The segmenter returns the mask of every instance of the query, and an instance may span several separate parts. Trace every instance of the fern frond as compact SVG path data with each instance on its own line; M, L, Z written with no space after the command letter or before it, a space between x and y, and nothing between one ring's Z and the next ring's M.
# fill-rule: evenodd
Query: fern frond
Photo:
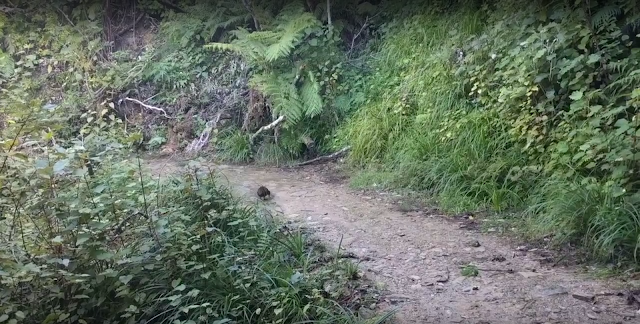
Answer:
M251 77L249 81L249 85L257 89L264 94L268 96L279 94L280 90L280 85L281 87L280 81L275 74L271 73L256 73Z
M235 38L231 43L237 50L238 53L246 58L262 61L264 60L264 54L267 48L261 41L256 40L254 34L243 28L238 29L231 32L231 33Z
M626 23L628 25L630 25L632 30L638 30L640 27L640 15L635 15L635 16L627 18Z
M295 124L300 121L303 115L303 107L294 84L285 80L273 73L267 73L263 74L257 73L252 76L249 82L251 86L257 89L270 99L272 106L272 110L275 119L280 115L284 115L286 118L285 126L290 126Z
M227 20L217 24L216 27L219 28L228 29L231 27L235 27L249 20L252 17L248 14L245 14L241 15L233 16L228 19Z
M630 93L634 89L638 87L637 85L640 84L640 68L635 68L637 69L631 71L626 75L608 85L606 89L609 95L618 95L622 93Z
M350 94L342 94L344 95L337 96L334 101L334 105L337 111L342 114L348 113L351 109L353 105L353 99Z
M276 42L279 38L280 34L273 31L261 31L257 32L253 32L245 36L249 39L267 44L268 43L272 43Z
M304 36L304 33L307 28L318 26L319 22L311 13L304 13L287 22L284 26L279 26L278 30L281 31L281 36L277 42L269 46L266 52L265 56L268 61L273 61L288 56L298 43Z
M292 51L304 37L306 28L317 26L319 22L313 15L304 11L304 7L299 3L287 4L284 9L278 14L276 21L276 27L272 30L266 30L250 32L244 28L239 28L229 33L235 38L231 43L235 46L235 50L243 56L254 60L272 62L290 55ZM247 16L243 15L234 17L227 21L220 23L219 26L224 27L231 23L240 21ZM207 46L210 48L230 50L230 47L217 46Z
M610 5L602 8L591 17L592 28L596 30L600 29L603 26L612 21L614 17L623 13L622 9L618 6L614 5Z
M282 114L286 116L287 120L285 127L286 128L290 127L298 123L302 118L304 114L304 108L301 100L298 94L298 90L293 83L288 83L286 89L285 87L286 92L285 105L278 107L278 111Z
M303 104L305 108L305 116L312 118L318 115L322 112L323 106L323 102L322 98L320 94L320 86L312 72L309 70L300 91L300 95Z
M293 1L284 5L277 15L275 19L275 23L281 26L286 24L290 21L291 17L299 16L305 13L305 8L302 2L298 1Z

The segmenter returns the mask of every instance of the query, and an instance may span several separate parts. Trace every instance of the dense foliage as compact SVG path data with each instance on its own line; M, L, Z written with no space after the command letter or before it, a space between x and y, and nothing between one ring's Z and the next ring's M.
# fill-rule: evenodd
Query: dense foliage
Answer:
M216 4L179 1L180 10L170 9L156 1L65 1L38 2L17 0L0 7L0 245L0 322L19 323L79 322L126 323L152 322L173 323L356 323L362 321L353 313L360 305L372 303L359 287L358 267L338 257L335 251L327 251L302 232L282 225L262 208L249 206L236 199L197 163L183 175L164 180L152 179L136 157L136 151L171 146L183 149L194 137L221 125L240 126L245 115L250 67L241 56L214 53L203 46L210 41L228 39L227 32L250 21L246 8L233 2ZM235 150L248 157L256 147L248 145ZM387 318L371 319L370 323L379 323ZM246 139L246 131L236 138Z
M166 2L150 1L131 2L118 0L78 2L62 0L46 3L15 1L0 18L4 45L0 60L3 73L1 83L19 91L32 91L29 95L12 91L1 98L10 107L16 107L28 97L48 103L66 120L57 136L72 137L80 126L76 119L99 102L110 102L113 113L126 123L129 132L141 132L145 148L173 152L179 149L191 150L203 132L211 136L197 144L211 139L218 158L239 162L254 160L272 163L316 155L332 142L335 128L363 97L351 95L350 89L360 84L362 63L357 54L363 51L373 32L369 16L375 13L376 6L356 1L338 2L327 7L315 2L241 1L180 1L168 6ZM247 137L281 117L285 120L259 136ZM241 134L250 142L225 139Z
M205 143L216 158L236 162L284 163L350 144L352 165L365 169L356 180L421 190L436 197L440 205L453 210L484 209L510 213L531 238L553 238L556 243L579 242L598 259L636 259L640 247L638 109L640 105L640 7L636 1L328 1L151 1L14 1L0 8L0 186L0 277L4 289L0 299L0 322L95 321L152 321L236 323L305 321L348 322L354 318L337 302L353 291L325 291L321 283L338 280L338 287L351 287L357 268L347 263L322 264L325 254L312 252L304 234L285 231L255 209L242 206L210 176L193 172L167 182L152 181L129 153L139 149L197 152Z
M378 171L365 173L360 180L368 182L374 181L432 191L445 207L456 209L490 208L497 211L528 210L526 233L536 237L553 237L557 242L580 241L597 257L635 257L640 244L640 224L638 182L638 98L640 83L638 77L640 52L637 40L640 9L635 1L599 2L595 1L568 3L561 1L497 1L491 5L473 6L468 4L442 11L431 8L388 24L389 30L374 64L377 72L367 80L366 103L345 130L345 136L353 145L352 161L362 165L382 164Z
M138 323L142 321L169 323L241 323L292 322L312 320L321 323L355 323L355 317L332 300L355 300L361 297L352 294L358 269L353 264L339 261L326 262L332 255L313 245L304 233L284 228L273 218L250 206L244 206L233 198L227 189L216 184L214 175L192 170L183 176L159 182L147 176L138 161L120 158L108 167L99 168L93 177L87 177L86 168L70 167L65 149L54 147L58 150L35 160L14 154L3 154L1 207L4 215L0 244L2 291L0 298L0 319L13 323L80 322ZM325 290L327 282L341 290Z

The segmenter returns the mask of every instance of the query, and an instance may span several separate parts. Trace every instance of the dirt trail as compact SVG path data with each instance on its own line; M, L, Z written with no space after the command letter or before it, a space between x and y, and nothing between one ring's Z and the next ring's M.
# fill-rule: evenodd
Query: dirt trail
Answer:
M396 323L640 323L640 315L635 306L627 306L624 297L598 294L616 292L625 287L618 282L599 281L587 278L573 269L556 267L542 261L539 255L518 249L501 239L472 230L459 228L457 224L427 211L401 212L381 192L366 196L348 188L346 181L333 173L319 172L319 168L293 170L235 166L216 166L239 193L256 200L255 191L259 185L265 185L272 191L273 200L260 203L271 204L287 219L302 222L316 231L318 236L328 243L337 246L343 234L342 246L362 259L360 265L367 277L382 285L386 293L379 307L399 307ZM173 160L148 160L149 165L157 174L170 174L180 169L183 163ZM480 269L478 277L463 277L460 267L472 263ZM595 296L595 303L578 299L573 294Z

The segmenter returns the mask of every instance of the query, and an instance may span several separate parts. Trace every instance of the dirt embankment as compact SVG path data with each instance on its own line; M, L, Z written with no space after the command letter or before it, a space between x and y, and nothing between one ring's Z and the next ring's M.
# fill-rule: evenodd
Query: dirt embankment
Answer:
M640 323L639 304L628 305L627 299L634 296L619 294L634 288L632 284L613 280L603 281L587 277L576 268L559 266L542 255L521 247L512 246L504 240L458 224L431 210L399 210L388 193L373 193L367 194L349 189L345 178L325 167L310 167L295 170L234 166L215 166L238 192L256 200L255 191L261 184L267 186L273 195L273 200L258 203L268 204L284 218L301 223L313 229L322 240L335 247L342 241L342 247L355 254L366 275L386 291L381 303L369 307L376 308L398 307L397 323ZM148 163L157 174L167 174L178 171L182 164L174 160L153 160ZM464 269L470 272L479 271L477 276L462 276L462 268L470 264L476 267Z

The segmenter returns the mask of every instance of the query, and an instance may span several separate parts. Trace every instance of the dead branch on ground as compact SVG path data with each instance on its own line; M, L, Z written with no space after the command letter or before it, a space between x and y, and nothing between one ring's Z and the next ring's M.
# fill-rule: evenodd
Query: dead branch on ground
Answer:
M285 116L283 115L282 115L270 124L263 126L250 137L250 143L253 145L255 139L258 135L264 131L270 130L271 129L277 126L285 120Z
M303 166L311 164L322 161L328 161L333 160L343 155L348 151L349 151L351 147L347 146L336 152L328 155L318 157L311 160L310 160L296 164L296 166Z
M164 109L148 105L138 100L131 98L127 97L123 99L129 101L130 101L138 104L145 108L153 110L162 112L165 117L170 119L174 119L174 117L169 116Z

